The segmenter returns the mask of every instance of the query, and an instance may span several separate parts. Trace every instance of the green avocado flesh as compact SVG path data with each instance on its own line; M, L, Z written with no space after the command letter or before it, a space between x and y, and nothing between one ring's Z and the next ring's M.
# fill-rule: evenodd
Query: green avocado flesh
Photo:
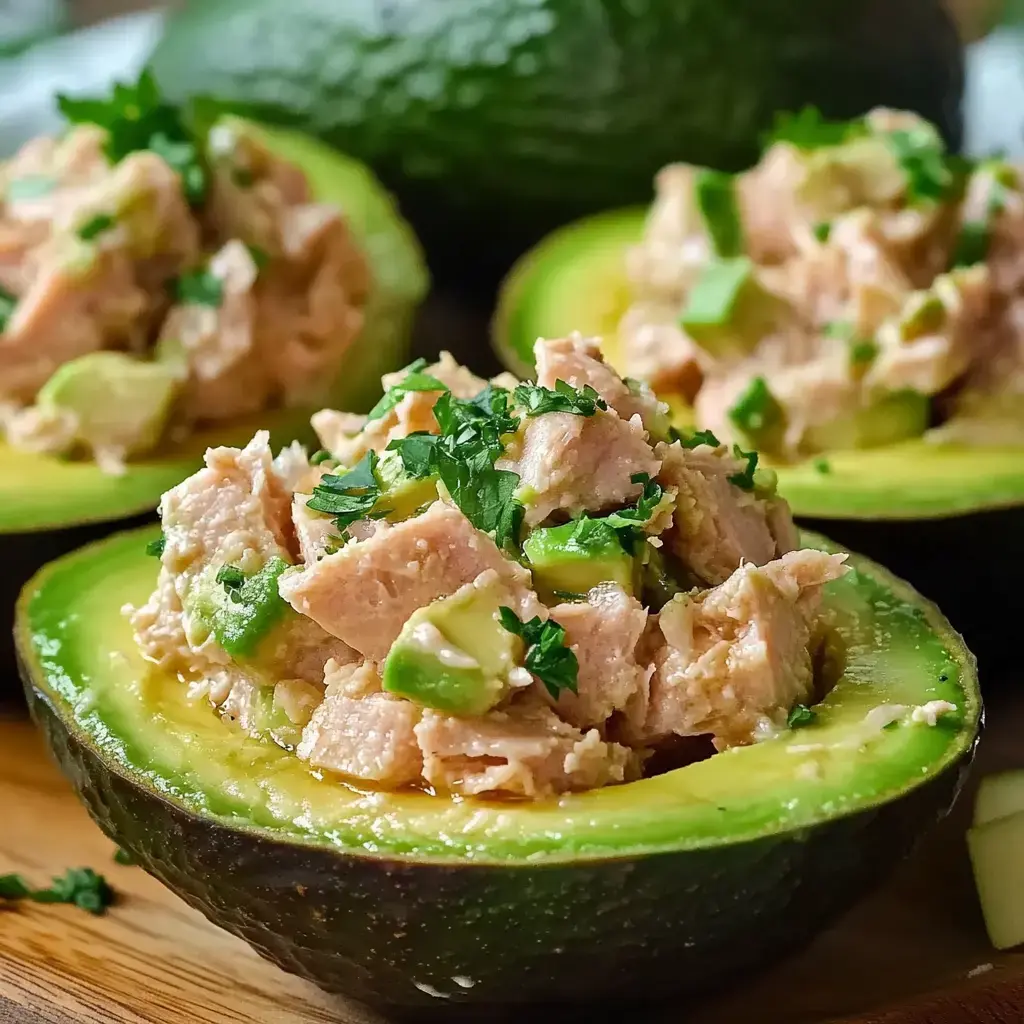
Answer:
M374 285L365 314L365 326L351 349L329 401L338 408L367 410L380 393L379 377L405 361L416 306L425 293L428 282L418 243L382 186L365 166L301 135L228 118L237 130L256 134L276 153L302 167L318 200L341 207L355 239L371 265ZM274 446L312 437L308 422L311 409L266 412L211 428L130 461L123 476L104 474L93 461L62 459L15 450L0 440L0 534L36 531L123 518L155 508L161 494L200 467L207 446L245 443L258 429L270 429Z
M156 671L137 654L121 606L146 599L154 584L156 562L142 552L154 528L114 536L46 566L22 593L15 632L26 693L53 753L101 828L143 866L215 922L254 944L267 957L326 988L371 1003L443 1007L658 995L714 988L801 945L879 881L953 803L971 759L981 712L974 659L936 609L874 564L854 557L855 572L828 589L830 689L809 726L642 781L536 803L457 801L421 792L363 792L306 765L274 744L244 737L201 702L188 702L183 684ZM932 727L903 718L888 728L866 728L865 715L882 703L914 704L946 699L958 707Z
M485 805L471 800L456 802L415 792L368 794L317 774L280 748L255 741L224 725L204 701L189 703L178 680L151 670L136 651L122 608L125 602L144 603L155 583L156 564L143 552L155 529L123 533L49 565L28 585L21 600L17 630L31 685L56 705L66 724L142 785L168 793L192 812L224 820L241 819L270 833L347 850L429 858L520 861L526 858L602 857L743 842L768 833L782 836L896 798L942 772L971 749L980 707L972 660L957 637L932 608L873 565L853 560L859 571L830 587L827 603L837 620L837 642L845 648L845 671L819 707L815 725L651 779L564 798L555 803ZM917 704L947 699L959 707L933 728L908 724L875 733L860 752L843 745L859 732L865 713L881 703ZM792 752L793 744L814 746L809 753Z
M828 452L824 459L811 459L796 465L777 465L779 489L798 515L817 518L897 519L936 518L1024 504L1024 445L971 446L914 438L876 447ZM594 216L556 231L520 260L503 285L491 331L498 358L520 375L532 374L532 346L538 337L559 337L575 331L602 337L609 362L618 363L617 326L629 303L629 286L625 277L623 252L641 237L646 210L634 208ZM884 426L920 426L920 410L897 400L883 410ZM874 440L867 424L848 424L830 439L869 441ZM692 427L692 411L669 396L661 396L670 402L679 427Z

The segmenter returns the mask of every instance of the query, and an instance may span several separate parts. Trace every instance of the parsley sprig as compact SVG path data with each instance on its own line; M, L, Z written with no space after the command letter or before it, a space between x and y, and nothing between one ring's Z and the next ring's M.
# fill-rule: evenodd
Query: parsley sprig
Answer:
M788 715L787 720L787 726L790 728L799 728L809 725L815 721L817 717L816 712L805 704L798 703L793 706Z
M809 105L795 113L783 111L776 114L772 130L764 140L765 146L781 142L787 143L805 151L840 145L850 140L867 134L867 127L861 118L848 121L833 121L826 119L816 107Z
M158 154L180 174L184 194L193 203L201 203L207 191L208 175L180 109L162 99L153 74L148 69L143 71L136 84L116 83L108 98L74 98L61 94L57 100L60 112L71 124L90 123L106 129L105 153L113 164L134 152L150 150Z
M324 474L313 491L313 496L307 501L307 507L334 516L334 524L345 539L349 525L357 521L369 517L377 518L387 513L382 510L374 510L382 491L375 473L379 455L370 449L351 470L341 475Z
M0 899L11 901L26 900L41 903L64 903L74 905L92 914L100 915L114 902L115 894L106 879L90 868L72 868L63 875L54 877L49 887L33 889L20 874L11 874L0 876Z
M566 413L588 417L595 415L597 410L607 410L607 404L590 385L586 385L581 389L577 389L563 380L558 379L553 390L531 382L523 383L516 387L513 393L514 402L525 411L527 417L535 417L543 414L557 412Z
M743 490L750 491L755 490L755 475L760 455L755 451L743 451L739 445L733 445L733 454L736 459L746 461L746 466L742 471L732 474L728 478L729 482Z
M721 442L711 430L699 430L690 435L686 435L673 428L672 441L678 440L683 448L692 450L700 446L705 445L715 448L721 447Z
M663 488L646 473L639 473L631 476L631 482L642 485L643 491L636 504L603 517L603 521L615 530L626 553L635 554L644 538L643 527L651 521L664 497Z
M445 392L449 389L444 383L432 376L422 372L427 365L427 359L419 358L404 369L405 376L387 391L371 410L367 418L369 422L382 417L395 408L408 392Z
M195 305L203 305L218 309L223 302L224 288L222 280L207 268L182 274L177 280L176 291L178 301L184 304Z
M564 689L577 694L579 665L576 655L566 644L566 633L564 627L551 619L543 621L537 616L524 623L511 608L504 606L499 611L501 624L507 631L521 638L526 645L525 667L540 680L552 697L556 699Z
M159 536L146 544L145 551L146 554L153 557L161 558L164 552L166 545L166 536L162 531Z

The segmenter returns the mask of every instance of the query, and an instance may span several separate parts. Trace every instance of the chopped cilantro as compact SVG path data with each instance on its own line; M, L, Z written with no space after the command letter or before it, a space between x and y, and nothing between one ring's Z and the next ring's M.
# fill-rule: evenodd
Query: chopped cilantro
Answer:
M686 306L680 318L684 330L690 325L702 327L730 323L742 290L752 278L753 264L746 256L727 259L714 259L705 264L687 298Z
M116 220L111 214L101 213L89 219L77 229L77 235L83 241L91 241L115 226Z
M742 254L744 247L743 228L736 197L734 176L724 172L702 168L697 172L694 183L695 200L714 251L719 257L734 257Z
M17 296L0 286L0 332L5 331L14 312L18 302Z
M816 224L813 228L813 234L818 241L823 244L829 240L832 226L830 222L824 221Z
M332 453L324 449L320 449L312 455L309 460L310 464L315 466L324 463L333 459Z
M65 903L74 905L93 914L101 915L114 900L114 893L107 881L90 868L75 868L53 878L49 888L32 889L20 875L12 874L0 876L0 898L10 900L28 900L41 903Z
M120 847L115 852L113 858L116 863L125 866L131 866L136 864L137 862L130 852Z
M729 482L746 491L753 491L755 487L755 475L759 458L757 451L744 451L737 445L733 445L733 456L740 460L746 460L746 466L744 470L728 476Z
M814 459L813 467L818 474L826 475L831 473L832 469L829 459L822 457Z
M773 128L765 140L765 146L775 143L787 143L805 151L840 145L852 139L865 135L868 129L862 119L847 121L830 121L824 118L818 108L808 105L798 112L778 112L775 117Z
M787 718L787 726L792 729L803 727L813 723L817 717L816 712L806 705L798 703L792 707Z
M758 376L753 379L734 405L728 411L729 420L749 438L759 438L782 423L784 418L784 410L771 392L764 377Z
M539 679L552 697L557 699L562 690L578 693L578 661L575 654L566 644L566 634L564 628L552 619L543 622L537 616L524 623L511 608L503 606L499 610L501 624L508 631L521 638L526 645L525 667Z
M694 449L700 446L705 445L716 448L721 447L721 442L711 430L700 430L688 436L680 435L678 439L684 449Z
M162 132L157 132L149 139L148 148L162 158L180 177L184 194L190 205L199 205L205 197L208 185L207 171L200 160L196 145L190 140L174 139Z
M561 379L555 381L555 390L530 382L517 386L512 394L516 404L524 409L528 417L535 417L547 413L560 412L583 416L593 416L598 409L607 411L607 404L591 386L585 385L581 391Z
M145 553L150 556L157 557L162 557L166 546L166 536L161 532L160 536L146 544Z
M246 578L244 573L239 567L230 565L224 565L218 571L215 578L216 582L221 584L225 589L230 592L239 590L244 583Z
M952 267L967 267L982 262L986 259L990 242L990 228L986 222L976 221L965 221L962 225L956 241L951 263Z
M650 522L665 495L662 487L644 472L631 476L631 482L642 485L643 489L636 505L607 515L600 520L616 530L621 544L626 552L635 555L644 536L643 526Z
M245 189L249 188L255 183L255 176L252 171L244 167L236 167L231 170L231 178L234 184L240 188Z
M432 467L432 452L439 439L438 435L418 431L401 438L393 439L388 445L386 450L397 451L407 474L416 479L422 479L431 476L434 471Z
M954 177L945 159L945 147L940 137L931 126L919 126L908 129L897 129L883 133L883 137L891 148L905 174L907 198L911 203L941 201L947 194L954 182Z
M218 308L223 302L223 281L207 269L192 272L184 273L178 278L176 290L178 299L182 304L203 305Z
M862 366L871 364L879 353L879 345L872 339L856 339L851 343L849 351L850 361L854 366Z
M264 270L270 262L270 257L268 253L258 246L246 243L246 248L258 272Z
M39 198L49 194L56 189L58 182L55 178L43 175L31 175L9 181L7 186L5 200L10 203Z
M404 369L405 375L401 381L389 389L368 414L369 421L381 418L397 405L408 392L448 392L447 386L436 378L421 371L427 366L427 360L420 358Z
M135 84L116 83L109 98L74 98L58 94L58 107L69 123L93 123L107 131L105 151L112 163L116 163L135 151L152 150L161 156L180 174L184 194L194 204L205 197L207 178L192 137L178 108L162 100L153 75L145 69Z
M380 486L375 474L378 457L375 451L369 450L351 470L341 475L325 474L314 489L313 495L307 502L308 508L332 515L343 540L347 537L347 529L352 523L370 516L380 495Z

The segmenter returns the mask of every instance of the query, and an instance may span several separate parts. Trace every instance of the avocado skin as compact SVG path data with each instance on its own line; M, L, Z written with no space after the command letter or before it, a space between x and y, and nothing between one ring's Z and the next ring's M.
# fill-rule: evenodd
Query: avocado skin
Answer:
M371 1005L399 1007L421 1016L432 1008L446 1021L462 1015L481 1021L514 1004L623 998L636 1001L713 989L797 949L873 887L953 805L973 757L974 745L943 773L897 800L787 836L769 836L753 842L631 858L532 866L434 863L341 854L321 847L281 841L189 814L122 772L111 769L32 682L24 663L21 670L31 711L59 765L102 830L164 884L217 925L244 939L266 958L325 989ZM417 989L415 981L439 987L451 997L443 1000ZM469 989L449 981L455 975L475 981ZM728 904L719 903L715 893L728 894Z
M284 15L279 0L203 0L170 17L152 61L159 82L174 101L195 93L214 96L266 119L301 127L370 164L396 192L428 250L437 279L490 285L517 254L557 225L585 214L649 199L654 172L677 159L732 171L753 162L775 112L814 103L831 117L851 118L878 104L916 110L937 124L952 146L960 144L963 59L956 27L939 0L817 2L813 0L648 0L634 5L614 0L352 0L291 0Z

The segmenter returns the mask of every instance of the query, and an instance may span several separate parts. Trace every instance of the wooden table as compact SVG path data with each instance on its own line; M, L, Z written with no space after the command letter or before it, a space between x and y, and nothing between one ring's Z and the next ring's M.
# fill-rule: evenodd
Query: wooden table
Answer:
M252 1021L261 1024L383 1024L385 1017L334 999L263 961L239 940L213 927L140 869L114 864L112 845L90 821L48 759L30 724L13 713L0 717L0 873L17 870L39 883L71 866L91 866L105 874L122 898L105 917L94 917L72 907L31 905L0 911L0 1020L42 1024L221 1024ZM808 1024L841 1019L876 1024L1024 1024L1024 952L998 955L987 944L973 891L963 838L967 800L881 893L861 905L799 957L713 1002L690 1010L685 1024ZM991 727L982 746L980 770L1024 763L1024 698L1004 698L990 712ZM632 1019L651 1024L684 1021L681 1006L649 1010ZM561 1012L558 1022L605 1020L592 1006L579 1013ZM510 1020L536 1019L522 1010Z

